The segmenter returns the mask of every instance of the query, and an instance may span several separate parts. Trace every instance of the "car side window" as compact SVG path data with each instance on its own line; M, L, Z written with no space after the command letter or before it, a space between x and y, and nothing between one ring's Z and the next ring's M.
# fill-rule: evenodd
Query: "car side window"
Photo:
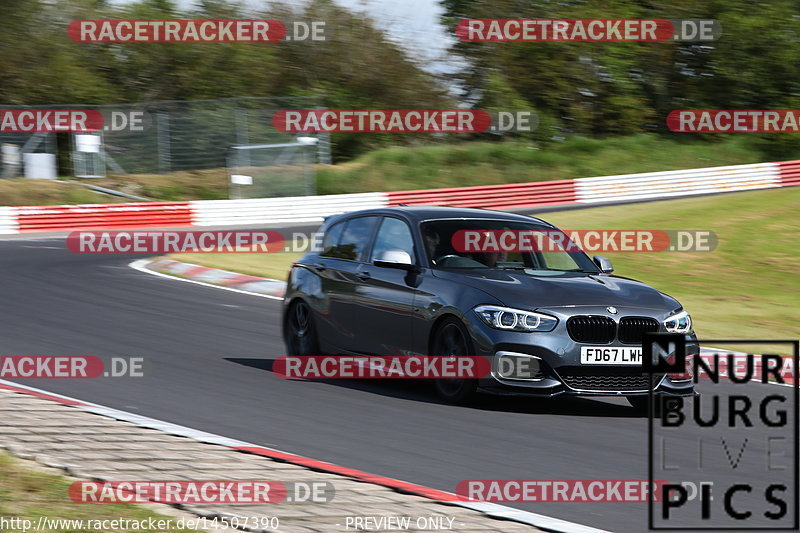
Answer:
M325 233L322 244L322 250L320 255L324 257L336 257L336 246L344 228L344 223L340 222L335 224L328 229Z
M359 260L362 256L364 251L369 244L370 239L377 223L377 217L371 216L354 218L345 222L343 231L335 247L328 256L342 259L355 260Z
M412 234L410 229L406 223L401 220L389 217L385 217L382 222L376 238L371 257L371 261L375 260L384 252L391 249L399 249L408 253L413 260L416 258L415 254Z

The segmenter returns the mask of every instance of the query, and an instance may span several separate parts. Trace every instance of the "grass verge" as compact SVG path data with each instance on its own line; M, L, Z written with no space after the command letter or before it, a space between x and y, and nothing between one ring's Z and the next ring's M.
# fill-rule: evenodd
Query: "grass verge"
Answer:
M800 335L796 318L800 313L800 301L797 294L800 284L796 270L799 256L797 235L800 188L785 188L660 202L598 208L545 214L543 218L565 229L689 229L714 231L720 241L714 252L672 253L624 253L606 254L614 263L616 274L641 280L677 298L693 316L699 338L756 339L797 339Z
M178 518L157 514L145 506L128 504L109 504L97 505L73 503L67 493L71 482L67 477L38 471L25 466L23 462L5 453L0 452L0 516L7 520L13 519L29 520L33 527L37 527L41 516L49 521L49 527L35 530L40 532L73 531L105 533L110 529L100 529L91 526L101 524L93 521L114 520L127 520L146 521L152 517L155 521L164 520L172 520L171 524L177 524ZM83 524L63 522L55 523L59 520L83 520ZM0 531L23 531L12 526L9 530L0 525ZM136 531L165 531L146 527ZM169 531L190 531L192 530L169 528Z
M286 280L288 271L292 262L299 258L303 254L297 253L283 252L279 253L258 254L244 253L196 253L170 254L168 258L192 264L231 271L249 275L281 280Z
M53 205L70 204L79 204L116 203L130 201L123 198L98 193L90 190L78 184L49 180L37 180L15 179L13 180L0 180L0 205L9 206Z
M578 137L540 148L529 142L476 142L381 149L364 155L350 162L319 168L317 174L317 189L320 194L349 193L372 191L390 191L555 180L597 176L751 163L763 161L761 154L740 137L714 143L677 141L654 135L643 134L602 140Z

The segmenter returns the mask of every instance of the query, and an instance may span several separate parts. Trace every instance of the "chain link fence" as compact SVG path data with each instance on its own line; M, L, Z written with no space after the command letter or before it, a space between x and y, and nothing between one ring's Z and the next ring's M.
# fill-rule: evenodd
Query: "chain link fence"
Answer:
M185 101L168 101L96 106L84 105L6 106L2 109L86 110L90 109L102 112L104 119L104 130L93 134L49 133L0 133L0 145L6 145L2 177L19 176L24 170L25 154L39 153L56 154L58 162L58 176L101 177L107 174L165 174L181 171L217 169L230 175L236 173L254 176L258 183L249 189L241 184L230 188L239 197L285 196L291 194L313 194L313 165L331 163L330 139L328 134L316 135L313 143L300 144L296 135L277 131L272 124L273 114L282 109L306 109L321 108L314 98L267 98L241 97L221 99ZM247 167L247 160L241 157L257 157L255 167L249 175L244 169L230 170L228 166ZM275 145L274 149L243 150L241 146L265 146ZM14 165L12 153L19 153L22 164ZM281 147L286 148L292 155L281 155ZM88 137L97 135L99 141Z
M313 164L316 158L316 137L299 137L297 142L233 146L228 162L230 177L230 197L234 199L313 195L315 191Z

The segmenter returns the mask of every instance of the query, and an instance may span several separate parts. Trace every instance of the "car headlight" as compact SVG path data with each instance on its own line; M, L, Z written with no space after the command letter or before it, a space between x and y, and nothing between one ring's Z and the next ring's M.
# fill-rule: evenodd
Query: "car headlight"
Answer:
M692 327L692 321L689 313L685 311L682 311L669 317L664 320L664 325L667 331L671 333L687 333L691 331Z
M473 309L478 316L488 325L494 328L504 330L527 332L534 332L532 331L544 332L553 330L557 323L558 319L549 315L516 309L490 305L482 305Z

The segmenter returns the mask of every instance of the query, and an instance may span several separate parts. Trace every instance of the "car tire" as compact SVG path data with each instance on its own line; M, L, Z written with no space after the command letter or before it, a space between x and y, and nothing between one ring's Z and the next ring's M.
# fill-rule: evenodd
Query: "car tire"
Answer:
M468 331L460 321L454 318L447 318L442 321L437 328L432 341L432 356L454 356L473 355L472 344ZM452 379L438 379L434 382L437 395L443 400L449 403L460 404L466 403L475 398L477 391L477 379L454 378Z
M637 411L640 416L647 417L650 415L649 404L649 396L629 396L627 399L631 406ZM654 408L654 416L659 418L661 410L662 398L663 397L656 395L653 399L655 403Z
M288 311L284 325L284 340L288 355L304 356L319 355L319 344L317 335L313 320L313 315L310 306L301 299L292 303Z

